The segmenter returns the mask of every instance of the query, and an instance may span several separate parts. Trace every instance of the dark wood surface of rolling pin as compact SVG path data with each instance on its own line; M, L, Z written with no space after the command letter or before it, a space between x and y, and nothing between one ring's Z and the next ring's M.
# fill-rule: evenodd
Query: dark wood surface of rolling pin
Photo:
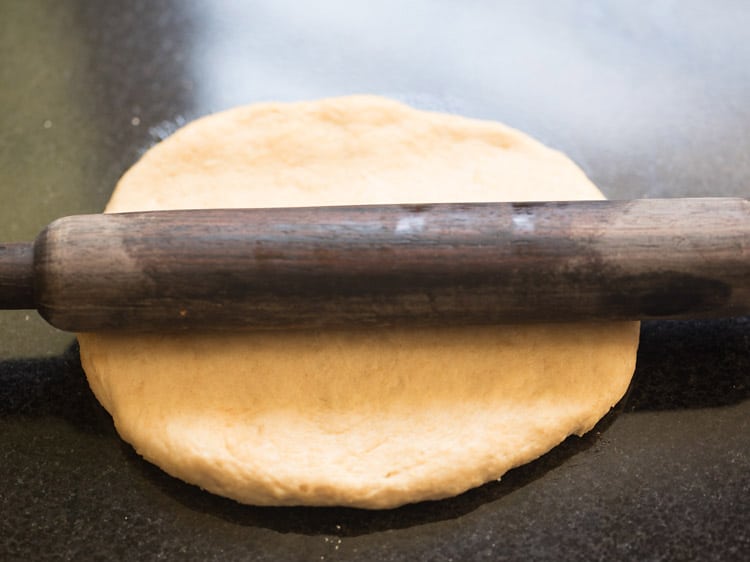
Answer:
M577 320L736 316L750 313L750 204L747 200L718 198L587 202L406 205L283 209L179 211L67 217L53 223L36 239L34 262L34 303L51 324L67 330L246 328L260 329L421 324L572 321Z

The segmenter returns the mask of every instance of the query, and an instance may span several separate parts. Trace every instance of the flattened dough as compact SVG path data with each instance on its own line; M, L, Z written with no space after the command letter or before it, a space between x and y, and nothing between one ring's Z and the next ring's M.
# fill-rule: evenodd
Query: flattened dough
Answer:
M94 393L113 417L118 431L141 455L176 477L245 503L267 505L337 505L382 508L454 495L499 477L509 469L538 457L571 434L584 434L624 395L634 369L639 327L637 323L330 331L231 334L149 335L82 334L79 338L83 365ZM235 109L198 120L150 150L121 180L106 211L188 208L602 198L600 192L568 158L503 125L411 109L395 102L373 97L350 97L293 104L268 103Z

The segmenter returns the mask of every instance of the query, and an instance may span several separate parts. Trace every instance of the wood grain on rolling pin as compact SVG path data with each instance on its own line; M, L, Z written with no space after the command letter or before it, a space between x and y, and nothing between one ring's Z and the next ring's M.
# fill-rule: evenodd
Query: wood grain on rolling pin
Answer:
M568 321L744 315L750 313L750 203L744 199L692 199L537 203L445 204L238 210L175 211L68 217L51 224L37 239L35 255L35 298L41 314L57 327L74 330L131 329L255 328L272 329L326 326Z

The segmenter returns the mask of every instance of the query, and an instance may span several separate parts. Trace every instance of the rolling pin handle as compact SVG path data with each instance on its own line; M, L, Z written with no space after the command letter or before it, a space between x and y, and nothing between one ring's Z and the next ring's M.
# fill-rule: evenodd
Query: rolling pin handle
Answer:
M25 242L23 243L0 243L0 309L35 309L33 284L34 274L34 248L33 243Z

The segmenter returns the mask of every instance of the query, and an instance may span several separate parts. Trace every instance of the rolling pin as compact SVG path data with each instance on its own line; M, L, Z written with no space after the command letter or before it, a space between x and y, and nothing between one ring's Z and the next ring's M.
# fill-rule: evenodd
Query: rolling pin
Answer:
M269 329L403 325L427 325L693 318L750 315L750 201L738 197L615 201L393 205L333 207L170 211L72 216L53 221L32 243L0 244L0 309L36 309L49 322L60 329L79 332L108 330Z

